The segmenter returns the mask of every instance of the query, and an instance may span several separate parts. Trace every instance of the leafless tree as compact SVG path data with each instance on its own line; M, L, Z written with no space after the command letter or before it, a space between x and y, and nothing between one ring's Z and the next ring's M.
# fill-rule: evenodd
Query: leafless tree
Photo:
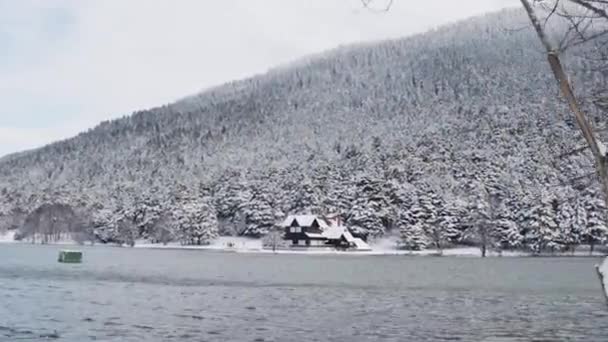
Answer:
M571 47L595 43L594 49L598 52L596 57L600 61L606 62L606 45L608 41L604 39L608 34L608 17L606 13L608 2L603 0L532 0L520 0L538 37L547 53L547 59L562 94L575 118L577 124L595 161L596 169L604 194L605 203L608 208L608 159L606 147L599 138L587 115L583 110L579 98L575 95L570 79L562 65L561 54ZM567 22L567 28L561 35L561 40L556 46L549 37L548 26L551 19L556 17ZM596 90L594 103L600 108L606 109L606 88ZM534 5L541 7L539 11Z
M492 226L496 223L496 219L499 203L498 197L493 194L485 187L484 187L481 198L479 200L477 211L477 222L473 225L481 252L481 257L486 257L488 246L494 245L492 230Z
M43 204L27 216L20 233L20 238L31 239L32 243L35 243L37 238L41 239L40 243L47 243L60 240L64 236L73 232L78 225L79 219L73 209L68 205L52 203L54 204Z
M278 227L273 227L273 229L264 237L262 242L264 247L271 248L274 253L278 247L284 247L286 244L283 238L283 233L282 228L277 226Z

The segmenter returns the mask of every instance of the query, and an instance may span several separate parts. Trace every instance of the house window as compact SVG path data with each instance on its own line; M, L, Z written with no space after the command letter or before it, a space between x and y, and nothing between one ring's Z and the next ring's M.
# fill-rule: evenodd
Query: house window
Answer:
M301 228L302 227L291 227L290 230L291 233L300 233L302 231Z
M295 230L296 228L296 233L301 233L302 230L301 227L296 227Z
M304 246L306 245L306 240L299 240L299 245Z

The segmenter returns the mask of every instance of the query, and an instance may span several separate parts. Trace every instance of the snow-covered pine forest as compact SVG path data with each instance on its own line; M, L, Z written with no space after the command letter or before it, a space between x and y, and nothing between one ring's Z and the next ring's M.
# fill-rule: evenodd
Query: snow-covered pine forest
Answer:
M565 105L561 102L540 45L521 10L510 10L471 19L405 39L340 48L249 79L232 82L173 103L106 122L73 138L0 159L0 228L20 228L22 237L43 230L46 224L32 215L40 206L53 204L74 213L70 229L101 242L133 243L139 238L157 242L179 241L185 244L205 244L218 235L265 236L285 214L338 212L356 235L370 239L390 235L399 236L403 249L442 248L451 244L487 245L499 249L564 250L583 244L597 245L606 242L605 210L593 171L588 154L563 155L584 144ZM587 89L606 82L606 75L587 67L588 61L575 54L565 58L577 92L585 94ZM589 104L584 105L597 126L605 125L605 117Z

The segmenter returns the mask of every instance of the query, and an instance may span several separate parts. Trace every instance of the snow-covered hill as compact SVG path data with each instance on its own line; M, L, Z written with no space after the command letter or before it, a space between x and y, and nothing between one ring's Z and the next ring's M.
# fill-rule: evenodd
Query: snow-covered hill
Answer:
M182 239L183 223L158 225L178 208L204 208L219 219L219 234L263 236L282 214L304 212L339 212L359 236L381 236L388 231L421 223L419 230L405 233L431 239L427 226L441 227L445 240L467 239L466 232L490 207L501 219L496 238L507 247L517 243L545 247L552 243L563 245L602 240L606 230L599 219L603 207L594 186L584 188L566 181L591 171L589 160L584 155L564 160L555 157L578 145L578 133L563 104L556 99L557 91L537 40L520 11L512 10L475 18L405 39L342 48L254 78L234 82L180 101L104 123L76 137L0 160L0 216L17 222L43 203L60 202L77 209L104 240L149 238L158 239ZM571 55L566 61L579 93L603 79L603 75L580 71L585 60ZM536 222L551 218L556 232L536 232ZM604 118L591 107L587 109L598 124ZM135 230L119 223L126 220L137 225ZM487 193L499 200L490 206Z

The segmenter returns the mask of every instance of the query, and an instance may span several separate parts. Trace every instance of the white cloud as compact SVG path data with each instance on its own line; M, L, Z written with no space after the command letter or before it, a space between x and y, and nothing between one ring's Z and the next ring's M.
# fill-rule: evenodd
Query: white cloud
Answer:
M446 22L516 4L517 0L428 0L424 1L396 0L390 12L383 14L373 13L363 9L359 0L224 0L218 1L184 0L174 1L154 0L10 1L0 1L0 45L7 36L20 39L19 45L6 60L0 59L0 133L0 154L36 146L77 133L83 124L91 125L102 120L127 114L133 111L169 102L211 86L264 71L271 67L343 44L398 37L426 30ZM52 110L44 111L48 103ZM82 124L64 125L76 121ZM41 128L38 122L48 123ZM6 23L5 17L13 18Z

